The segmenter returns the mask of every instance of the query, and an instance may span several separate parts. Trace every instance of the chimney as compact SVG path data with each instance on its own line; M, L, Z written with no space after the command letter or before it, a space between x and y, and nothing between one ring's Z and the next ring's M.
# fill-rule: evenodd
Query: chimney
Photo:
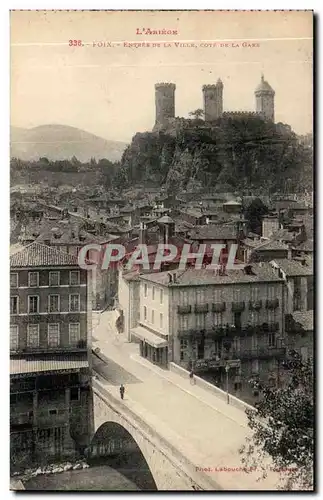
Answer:
M145 223L144 222L140 222L139 239L139 244L146 244L147 240L147 227Z
M290 260L292 259L292 244L290 243L288 243L288 246L287 259Z

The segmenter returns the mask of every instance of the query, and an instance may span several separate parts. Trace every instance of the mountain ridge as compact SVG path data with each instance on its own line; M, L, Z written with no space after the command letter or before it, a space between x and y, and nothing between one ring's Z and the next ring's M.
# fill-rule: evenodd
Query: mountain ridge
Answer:
M75 156L80 162L86 162L93 158L97 160L105 158L111 161L120 161L123 152L127 145L125 142L108 140L81 129L67 125L57 124L45 124L30 128L11 126L10 133L10 149L11 157L16 157L26 161L36 160L40 157L46 157L51 160L58 160L69 159Z

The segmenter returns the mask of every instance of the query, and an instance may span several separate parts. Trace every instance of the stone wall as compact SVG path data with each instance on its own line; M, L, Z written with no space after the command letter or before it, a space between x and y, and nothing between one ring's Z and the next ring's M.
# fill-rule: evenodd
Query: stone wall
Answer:
M175 446L170 440L167 440L159 434L157 430L150 425L140 416L113 396L97 381L93 381L94 421L94 430L97 431L105 422L113 422L118 423L124 427L131 435L138 445L148 465L153 477L159 491L180 490L221 490L220 486L205 474L196 470L196 464L191 463Z

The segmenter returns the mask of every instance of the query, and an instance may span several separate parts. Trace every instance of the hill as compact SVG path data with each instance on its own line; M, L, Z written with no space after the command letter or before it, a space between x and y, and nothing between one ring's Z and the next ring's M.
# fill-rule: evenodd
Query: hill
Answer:
M188 190L197 186L210 187L224 184L235 190L250 190L262 188L270 192L312 189L312 151L300 144L296 135L287 124L267 122L256 116L248 117L243 116L223 117L210 124L199 120L185 120L177 125L167 127L163 130L135 134L131 143L125 150L122 157L120 170L118 174L120 185L124 186L139 183L154 182L158 185L164 186L168 192Z
M63 125L43 125L34 128L28 129L16 127L11 127L11 157L15 157L27 161L38 160L39 157L46 157L50 160L58 160L69 159L75 157L82 162L86 162L93 158L98 159L105 158L111 161L119 161L127 144L122 142L107 140L85 131L77 128Z

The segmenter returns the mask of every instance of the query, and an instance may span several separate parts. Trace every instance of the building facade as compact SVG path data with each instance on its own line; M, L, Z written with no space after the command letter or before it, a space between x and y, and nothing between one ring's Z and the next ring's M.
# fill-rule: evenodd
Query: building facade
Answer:
M10 263L10 398L11 468L18 469L33 463L40 464L73 456L85 445L89 430L90 379L89 360L91 345L91 295L87 272L79 268L76 257L62 253L53 248L38 243L34 243L11 256Z
M193 368L196 373L225 389L226 377L225 367L230 364L229 390L240 396L252 397L252 392L247 382L249 376L279 384L280 364L286 353L284 323L284 282L274 271L269 264L259 264L237 272L228 270L216 272L205 269L189 269L185 271L158 273L140 276L140 316L139 327L132 330L132 334L141 340L142 355L163 365L174 362L187 369Z

